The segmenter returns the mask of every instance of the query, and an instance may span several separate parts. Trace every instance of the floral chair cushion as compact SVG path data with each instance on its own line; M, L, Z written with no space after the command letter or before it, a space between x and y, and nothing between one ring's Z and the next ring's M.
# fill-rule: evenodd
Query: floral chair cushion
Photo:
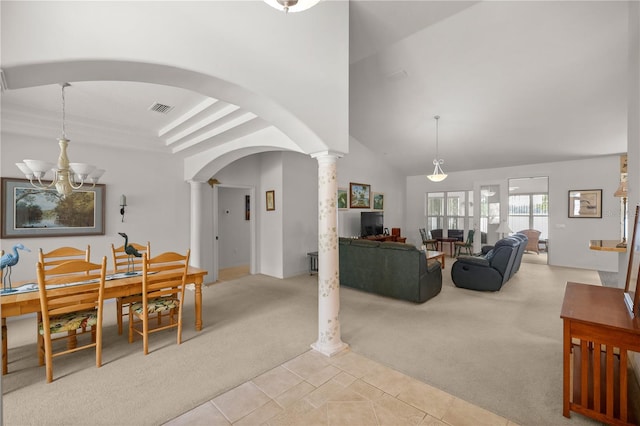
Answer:
M88 311L73 312L62 315L51 317L50 320L50 332L53 334L63 332L71 331L83 328L92 327L97 324L97 310L90 310ZM41 321L38 327L40 335L44 335L43 323Z
M162 297L160 298L151 299L147 303L147 309L149 314L167 311L179 308L179 300L174 298L166 297ZM143 306L142 302L137 302L132 304L130 308L131 309L138 314L142 314L143 310Z

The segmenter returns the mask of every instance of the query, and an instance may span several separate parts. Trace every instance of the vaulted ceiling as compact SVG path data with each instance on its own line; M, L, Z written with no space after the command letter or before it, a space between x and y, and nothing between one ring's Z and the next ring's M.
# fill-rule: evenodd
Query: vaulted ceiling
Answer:
M440 115L439 130L440 154L447 172L574 159L625 152L627 125L627 6L625 2L593 1L543 2L445 1L350 1L350 136L380 155L405 175L431 173L435 147L435 115ZM70 139L105 145L189 155L261 130L271 125L251 111L197 93L166 86L143 83L101 81L73 83L67 90L67 133ZM54 139L60 134L61 112L60 85L50 85L3 92L2 97L2 131Z

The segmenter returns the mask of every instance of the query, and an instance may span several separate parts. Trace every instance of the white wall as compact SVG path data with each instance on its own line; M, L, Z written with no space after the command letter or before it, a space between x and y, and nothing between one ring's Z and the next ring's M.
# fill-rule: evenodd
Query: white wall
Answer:
M71 161L91 163L107 170L99 182L105 184L105 236L89 236L1 239L0 246L7 252L14 244L23 243L31 252L20 252L20 262L12 270L12 281L34 279L38 248L46 252L61 246L85 247L90 244L92 260L97 261L103 256L107 256L108 268L112 268L110 244L120 246L124 241L118 232L127 233L131 241L143 243L150 241L152 254L167 251L185 252L189 247L189 207L190 187L182 179L182 163L166 154L132 151L120 152L71 140L67 153ZM56 160L59 152L58 142L53 138L49 140L37 140L3 133L0 143L1 156L0 169L3 177L24 178L15 164L27 157ZM119 199L121 194L126 194L128 204L123 223L120 215Z
M354 138L350 138L350 153L337 161L338 187L349 190L349 182L371 184L371 192L379 192L384 193L384 226L388 228L400 227L402 236L409 236L414 230L405 227L404 215L405 195L405 183L404 176L397 170L391 167L381 158L377 157L367 148ZM345 237L360 236L360 211L373 211L369 209L346 209L338 211L338 235Z
M257 209L259 220L258 230L259 234L259 269L260 273L279 278L283 278L284 274L283 269L283 175L282 153L278 152L268 152L260 155L260 181L257 194ZM275 190L275 210L266 211L266 193L270 190Z
M283 234L284 248L283 252L284 262L283 273L285 277L294 276L308 271L308 263L307 252L318 251L318 164L316 160L308 156L290 152L283 152L283 183L284 193L282 202L283 208Z
M549 176L549 265L571 267L609 271L618 271L618 254L589 250L589 239L602 239L615 240L621 238L620 225L620 199L612 196L619 183L619 156L609 156L590 159L503 168L450 173L447 179L440 183L432 183L424 175L407 177L407 200L406 219L409 230L424 226L424 201L426 192L463 190L473 189L474 182L483 181L500 181L506 187L509 178ZM568 191L577 189L602 189L603 215L602 219L584 219L568 218ZM506 205L506 199L501 203Z

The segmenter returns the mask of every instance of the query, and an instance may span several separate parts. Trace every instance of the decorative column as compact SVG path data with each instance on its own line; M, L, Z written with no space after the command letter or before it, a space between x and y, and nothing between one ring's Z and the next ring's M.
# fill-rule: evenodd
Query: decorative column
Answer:
M202 267L202 243L201 238L203 226L203 201L206 182L190 181L189 182L191 188L190 207L190 247L191 251L190 258L190 265L197 267Z
M327 356L332 356L348 347L348 345L342 342L339 318L340 305L339 290L339 261L337 227L337 195L336 162L339 155L331 152L322 152L311 156L317 159L319 165L318 174L318 310L318 340L311 345L313 349Z

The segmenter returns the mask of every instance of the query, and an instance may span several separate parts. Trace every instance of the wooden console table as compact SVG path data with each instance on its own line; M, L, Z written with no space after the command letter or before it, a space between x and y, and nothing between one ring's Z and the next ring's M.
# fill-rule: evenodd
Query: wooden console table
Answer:
M563 415L569 418L572 411L612 425L633 425L637 419L633 419L633 413L629 411L627 369L627 351L640 352L640 318L632 317L624 302L622 289L567 282L561 313L563 321ZM571 358L572 352L574 357L573 390L571 380ZM575 338L580 344L573 344Z

